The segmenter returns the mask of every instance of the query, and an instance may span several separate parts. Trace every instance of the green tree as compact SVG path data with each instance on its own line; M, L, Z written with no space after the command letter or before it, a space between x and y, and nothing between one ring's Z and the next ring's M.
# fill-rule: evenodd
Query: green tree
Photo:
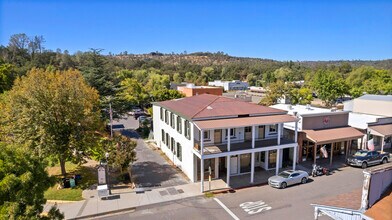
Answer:
M318 96L328 107L333 105L338 97L340 97L346 94L348 94L348 87L344 80L339 73L333 71L327 70L319 70L315 75L313 78L312 83L312 88L316 91Z
M292 76L293 72L290 68L284 67L282 67L274 71L274 77L278 80L280 80L284 82L290 81L292 80Z
M257 77L252 73L251 73L247 75L246 80L250 86L254 86L256 85Z
M43 209L43 205L47 202L44 197L44 193L47 189L55 184L55 179L49 176L46 170L46 165L41 158L34 156L27 150L20 145L9 145L0 142L0 218L3 219L55 219L63 219L64 217L55 206L52 208L46 217L42 215Z
M145 87L136 80L134 79L128 78L120 82L121 87L120 92L116 95L118 96L122 99L129 103L129 105L136 106L134 105L143 107L147 105L149 102L150 97L145 88Z
M162 101L176 99L184 97L184 95L180 92L176 90L162 89L164 90L160 90L152 91L151 96L152 94L153 100L154 101Z
M16 74L14 70L14 66L11 64L6 63L0 65L0 93L2 93L7 90L11 89L11 88L16 77Z
M291 92L290 100L293 105L298 104L304 105L309 104L310 104L313 99L312 92L309 88L306 88L304 87L299 89L297 88L292 89Z
M259 104L266 106L269 106L277 103L278 100L284 96L286 96L286 98L290 98L291 94L292 86L291 84L283 83L285 82L279 80L275 83L272 83L269 85L267 93L265 97L263 97Z
M88 156L89 149L95 147L94 143L95 137L94 132L101 127L99 116L98 101L99 97L97 91L86 84L80 72L74 70L50 72L40 69L32 69L26 76L16 80L14 86L7 94L4 100L1 120L4 126L5 131L11 139L19 143L27 145L37 154L41 156L49 156L57 159L61 166L62 175L66 176L65 161L71 161L78 163L83 162L86 155Z
M173 80L174 82L179 84L179 82L180 84L183 80L180 74L179 73L175 73L173 76Z

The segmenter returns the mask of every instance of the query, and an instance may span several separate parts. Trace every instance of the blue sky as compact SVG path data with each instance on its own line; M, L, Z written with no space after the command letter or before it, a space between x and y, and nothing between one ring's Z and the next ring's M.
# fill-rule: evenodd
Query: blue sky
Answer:
M337 1L333 0L327 1L201 1L124 1L114 0L110 1L68 0L49 1L39 0L34 1L0 0L0 44L6 45L11 35L17 33L25 33L30 36L43 35L46 40L45 46L49 49L67 49L72 53L79 50L85 51L91 48L103 48L105 53L111 52L146 53L157 51L167 53L174 52L221 51L236 56L266 58L280 60L319 60L362 59L371 60L392 58L392 0L386 1Z

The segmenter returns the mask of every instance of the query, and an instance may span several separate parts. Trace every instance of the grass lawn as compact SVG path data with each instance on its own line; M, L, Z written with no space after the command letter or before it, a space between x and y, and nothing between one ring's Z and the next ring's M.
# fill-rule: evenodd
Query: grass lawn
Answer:
M78 201L83 200L82 195L82 191L87 188L96 183L97 183L97 172L95 168L91 166L80 166L67 162L66 165L67 176L71 177L75 174L79 174L83 177L75 188L57 189L58 184L48 189L45 193L45 198L49 200L59 200L74 201ZM61 174L61 170L59 165L55 165L55 166L47 168L49 175L56 176L60 182L62 177Z

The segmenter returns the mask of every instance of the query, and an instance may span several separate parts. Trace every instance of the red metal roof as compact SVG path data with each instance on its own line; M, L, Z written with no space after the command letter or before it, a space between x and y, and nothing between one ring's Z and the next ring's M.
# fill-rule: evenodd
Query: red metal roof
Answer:
M279 123L294 122L299 120L295 117L288 115L271 115L269 116L264 116L244 117L236 118L220 119L200 121L196 121L194 122L198 128L205 130L224 128L230 128L243 127L257 125L277 124Z
M203 94L195 96L172 100L154 103L154 104L165 108L173 112L181 115L190 119L198 119L220 117L226 117L242 115L262 115L281 114L285 114L288 112L281 110L277 109L246 102L241 101L225 97L212 95L208 94Z
M358 130L354 128L350 127L342 127L340 128L336 128L317 130L304 130L302 131L306 133L306 137L311 140L318 144L325 143L329 143L338 141L342 141L352 139L359 138L363 137L364 134Z

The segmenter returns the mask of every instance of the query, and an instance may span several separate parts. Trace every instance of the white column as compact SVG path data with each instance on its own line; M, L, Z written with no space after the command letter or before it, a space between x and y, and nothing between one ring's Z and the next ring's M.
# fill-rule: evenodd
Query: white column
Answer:
M199 159L201 160L200 167L201 176L200 174L201 177L201 191L203 194L204 190L204 160L203 158Z
M255 133L256 131L255 126L252 126L252 148L255 148Z
M228 128L227 131L227 151L230 151L231 140L230 135L230 128Z
M298 145L294 147L293 150L294 150L293 155L293 170L296 170L296 166L297 154L297 147Z
M278 126L278 135L277 144L280 145L281 133L281 125L283 124L279 123Z
M295 143L297 143L298 139L298 123L296 120L295 125Z
M254 181L254 176L255 160L255 154L253 151L251 154L251 176L250 183L253 183Z
M227 177L226 186L229 187L230 185L230 156L228 156L226 157L227 163Z
M204 153L204 141L202 140L204 139L203 135L204 137L203 130L200 130L200 154L203 155Z
M381 151L383 154L384 142L385 137L382 137L381 140Z
M277 175L279 171L279 167L280 155L280 149L277 149L276 162L276 175Z

